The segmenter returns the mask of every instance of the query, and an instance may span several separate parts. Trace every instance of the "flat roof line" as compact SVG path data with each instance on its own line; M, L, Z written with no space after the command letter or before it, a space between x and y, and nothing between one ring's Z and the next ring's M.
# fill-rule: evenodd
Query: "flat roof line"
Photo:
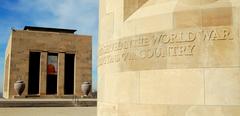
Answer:
M74 34L77 30L72 29L68 29L56 28L42 27L29 26L25 26L24 29L24 30L37 31L53 32L66 33L70 33Z

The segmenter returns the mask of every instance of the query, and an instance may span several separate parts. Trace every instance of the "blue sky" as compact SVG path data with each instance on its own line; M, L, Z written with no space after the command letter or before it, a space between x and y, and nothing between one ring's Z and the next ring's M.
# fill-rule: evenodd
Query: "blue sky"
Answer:
M11 28L19 29L23 29L23 27L27 25L32 26L42 26L47 27L64 28L77 29L77 34L92 35L93 37L93 82L94 88L96 88L97 74L96 64L97 60L97 51L98 29L98 0L0 0L0 93L2 90L3 82L4 60L5 50L6 46L10 33Z

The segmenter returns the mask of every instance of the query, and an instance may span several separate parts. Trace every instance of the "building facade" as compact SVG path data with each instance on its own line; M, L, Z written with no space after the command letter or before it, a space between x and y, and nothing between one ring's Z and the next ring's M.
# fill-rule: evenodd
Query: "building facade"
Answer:
M99 41L98 70L98 116L240 116L240 38L239 34L240 30L240 1L238 0L100 0Z
M14 89L14 83L18 80L23 80L25 84L25 89L21 97L50 97L59 98L67 96L82 96L81 85L84 81L91 82L92 78L91 72L92 68L91 58L92 56L92 40L91 36L79 35L73 33L77 30L65 29L52 28L36 27L27 26L22 30L12 30L10 38L7 47L5 57L5 68L3 98L16 98L17 93Z

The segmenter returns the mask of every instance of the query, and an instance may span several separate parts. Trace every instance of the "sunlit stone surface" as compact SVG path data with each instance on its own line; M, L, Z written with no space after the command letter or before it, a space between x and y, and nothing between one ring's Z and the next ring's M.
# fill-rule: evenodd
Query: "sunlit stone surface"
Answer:
M4 84L3 97L9 99L18 97L14 89L14 83L20 79L24 81L25 85L25 89L21 97L27 97L31 96L35 97L56 98L62 98L66 96L82 96L83 94L81 90L81 84L86 81L91 82L92 78L91 72L92 68L92 49L91 36L81 35L77 35L73 33L77 30L66 29L62 29L41 27L32 27L27 26L22 30L12 30L8 44L6 49L5 62Z
M99 37L98 70L99 79L98 88L98 116L240 116L240 43L239 34L240 0L100 0L100 26Z

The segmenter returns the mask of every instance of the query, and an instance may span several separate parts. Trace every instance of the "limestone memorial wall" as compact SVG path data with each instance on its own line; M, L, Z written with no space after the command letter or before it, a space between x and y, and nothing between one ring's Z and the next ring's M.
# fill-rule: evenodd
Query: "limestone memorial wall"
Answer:
M100 4L98 64L98 73L99 77L98 81L98 116L240 116L240 41L239 36L240 0L101 0Z

